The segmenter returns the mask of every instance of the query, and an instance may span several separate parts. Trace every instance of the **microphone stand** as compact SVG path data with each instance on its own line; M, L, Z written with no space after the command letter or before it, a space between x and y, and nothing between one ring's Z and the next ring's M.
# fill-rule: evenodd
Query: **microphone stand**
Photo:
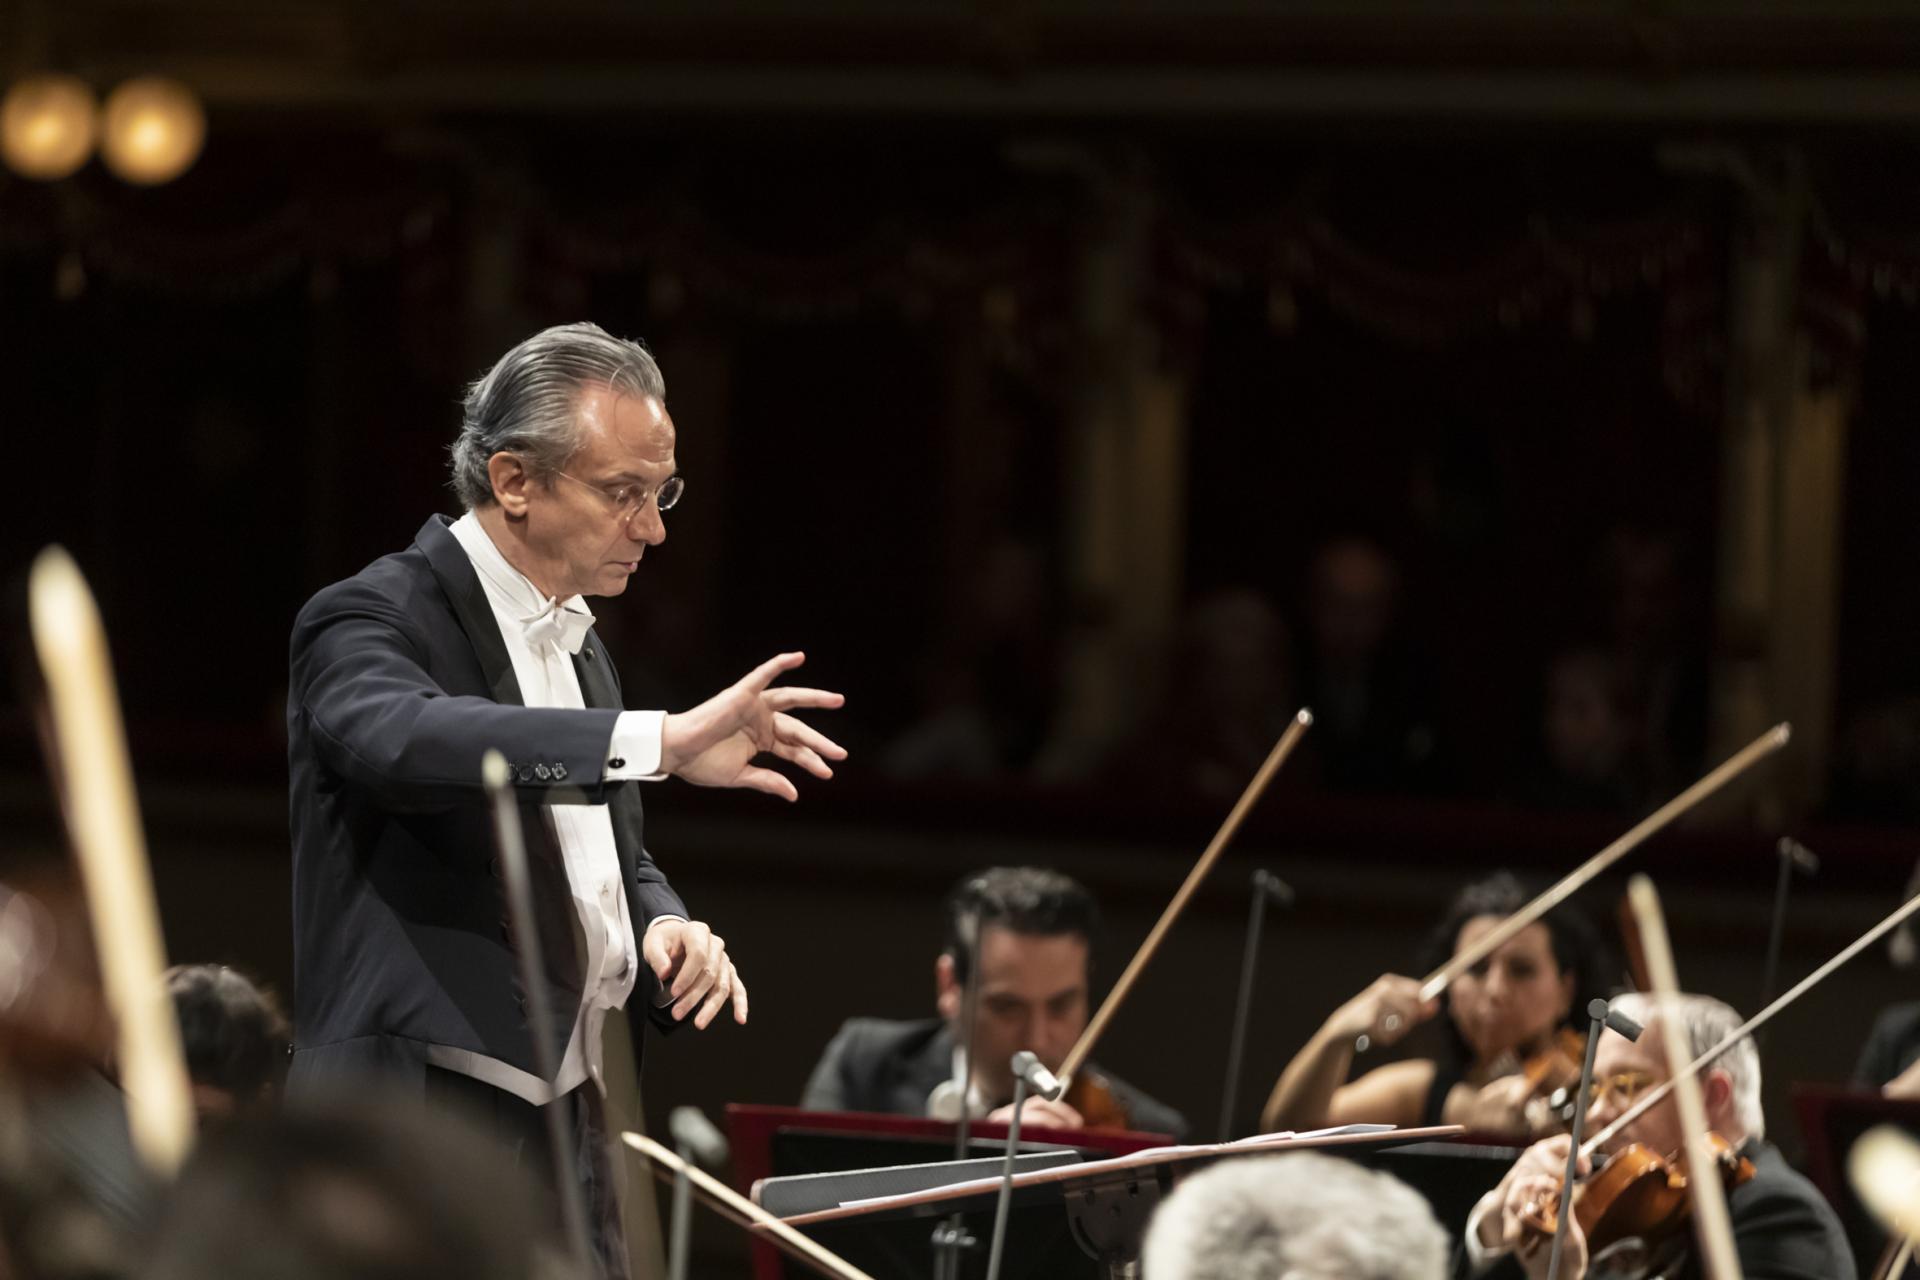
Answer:
M1063 1092L1062 1084L1040 1065L1036 1055L1024 1050L1014 1055L1011 1066L1015 1082L1000 1189L998 1195L985 1280L998 1280L1015 1169L1022 1106L1028 1090L1030 1078L1038 1076L1043 1083L1035 1089L1036 1095L1051 1101Z
M492 809L493 829L501 864L517 962L527 1002L526 1010L535 1068L540 1077L551 1084L560 1072L547 1034L551 1024L545 977L539 968L540 947L533 909L527 857L516 796L509 783L509 768L500 752L489 748L482 760L482 781ZM574 1159L572 1126L557 1097L539 1108L546 1124L555 1181L568 1242L583 1275L592 1273L594 1254L590 1243Z
M1253 890L1227 1065L1218 1129L1219 1140L1229 1141L1243 1064L1246 1032L1249 1024L1256 965L1268 900L1282 906L1291 906L1295 893L1283 880L1264 869L1257 869L1252 878Z
M1546 1280L1558 1280L1563 1245L1570 1219L1571 1203L1593 1076L1598 1042L1605 1029L1610 1027L1631 1041L1637 1041L1643 1028L1627 1016L1612 1009L1607 1000L1595 998L1587 1006L1590 1025L1570 1132L1570 1143Z
M954 1160L958 1162L968 1158L971 1140L973 1076L973 1050L979 1002L979 937L982 923L979 905L961 915L958 933L966 969L962 985L960 1022L959 1113L955 1134ZM934 1280L959 1280L961 1252L977 1247L979 1241L966 1230L964 1216L956 1211L936 1226L931 1241L935 1257Z
M675 1170L671 1194L671 1219L669 1237L668 1268L669 1280L687 1280L690 1246L691 1204L691 1183L687 1170L694 1157L688 1145L682 1141L676 1141L675 1148L681 1162Z
M1783 943L1787 905L1793 870L1798 869L1810 878L1818 871L1819 859L1813 852L1791 837L1782 837L1776 846L1779 863L1779 871L1774 899L1760 1003L1762 1007L1771 1002L1776 990L1779 961ZM1756 1049L1763 1047L1766 1032L1763 1028L1754 1038Z
M691 1178L688 1170L696 1164L718 1171L727 1163L728 1151L725 1139L697 1107L681 1106L673 1109L669 1116L669 1128L679 1160L675 1167L672 1185L672 1216L669 1237L669 1280L687 1280L689 1265L691 1209Z

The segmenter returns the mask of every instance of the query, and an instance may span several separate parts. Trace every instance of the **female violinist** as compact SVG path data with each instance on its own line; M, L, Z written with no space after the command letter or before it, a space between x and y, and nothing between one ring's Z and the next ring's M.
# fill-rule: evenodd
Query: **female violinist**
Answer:
M1461 1124L1478 1133L1533 1137L1540 1109L1528 1104L1542 1089L1541 1072L1522 1069L1529 1057L1565 1057L1557 1041L1572 1012L1600 992L1610 968L1603 944L1585 919L1564 906L1523 930L1451 984L1438 1000L1421 1002L1419 980L1389 973L1334 1012L1282 1073L1261 1115L1264 1130L1305 1129L1350 1123ZM1499 873L1462 890L1428 942L1435 963L1467 949L1531 897L1511 874ZM1421 1023L1445 1013L1440 1055L1387 1063L1346 1082L1361 1039L1376 1048L1391 1046Z

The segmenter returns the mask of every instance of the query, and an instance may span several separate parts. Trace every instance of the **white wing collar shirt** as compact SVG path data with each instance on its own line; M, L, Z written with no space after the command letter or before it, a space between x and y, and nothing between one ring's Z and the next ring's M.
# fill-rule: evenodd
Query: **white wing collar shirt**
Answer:
M610 813L604 803L545 806L543 811L557 838L586 942L584 995L556 1080L549 1082L495 1058L448 1046L428 1046L430 1063L482 1080L536 1105L545 1105L591 1078L604 1094L600 1047L606 1010L623 1006L634 986L639 960L635 929L623 891ZM506 559L474 516L467 512L450 527L475 567L498 624L526 706L585 708L572 661L594 619L579 595L563 601L546 597ZM664 711L625 711L617 718L607 755L621 767L605 769L608 781L658 779Z

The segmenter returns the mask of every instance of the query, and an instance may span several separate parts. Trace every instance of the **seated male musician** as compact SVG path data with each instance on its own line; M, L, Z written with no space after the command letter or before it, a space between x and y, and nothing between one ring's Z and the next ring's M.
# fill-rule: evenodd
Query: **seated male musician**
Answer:
M1753 1177L1728 1192L1727 1198L1738 1261L1746 1280L1831 1280L1856 1274L1848 1242L1835 1213L1809 1181L1788 1166L1776 1148L1765 1141L1759 1056L1750 1038L1742 1040L1701 1071L1698 1078L1709 1128L1753 1164ZM1524 1225L1527 1207L1544 1199L1556 1208L1569 1140L1563 1134L1537 1143L1525 1152L1496 1189L1480 1200L1467 1224L1467 1252L1479 1268L1509 1251L1532 1280L1547 1275L1552 1241ZM1623 1113L1641 1093L1670 1079L1663 1021L1655 1017L1653 998L1635 992L1615 998L1615 1008L1646 1026L1637 1043L1607 1032L1596 1049L1594 1100L1586 1119L1591 1134ZM1739 1016L1726 1004L1703 995L1680 996L1675 1019L1685 1036L1689 1061L1714 1047L1741 1024ZM1671 1095L1624 1127L1604 1148L1609 1156L1632 1142L1665 1156L1685 1146L1677 1107ZM1677 1278L1698 1276L1689 1226L1664 1247L1679 1256L1645 1273ZM1561 1280L1576 1280L1589 1274L1589 1249L1576 1223L1562 1248ZM1604 1256L1594 1259L1592 1275L1609 1275Z
M976 1109L990 1108L989 1120L1008 1120L1014 1083L1009 1063L1014 1054L1027 1049L1056 1071L1086 1028L1089 1016L1089 957L1098 912L1091 894L1069 877L1040 867L993 868L964 878L946 900L947 941L935 964L937 1018L909 1021L855 1017L844 1023L811 1073L801 1104L810 1109L927 1116L932 1093L959 1075L963 985L969 976L969 955L962 943L963 921L978 912L979 989L971 1072ZM1124 1114L1123 1128L1182 1136L1188 1127L1182 1115L1100 1070L1098 1075ZM1060 1128L1081 1128L1089 1119L1068 1102L1027 1098L1022 1121Z

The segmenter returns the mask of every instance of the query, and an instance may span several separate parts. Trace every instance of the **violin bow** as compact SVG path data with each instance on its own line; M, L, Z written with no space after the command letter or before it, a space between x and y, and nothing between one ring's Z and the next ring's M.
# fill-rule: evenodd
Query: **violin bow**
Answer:
M1056 1073L1063 1086L1068 1087L1160 944L1235 835L1313 721L1312 712L1303 708L1295 714L1134 956Z
M1662 1037L1683 1130L1695 1227L1707 1280L1744 1280L1734 1245L1729 1211L1708 1137L1708 1124L1697 1076L1688 1070L1682 1027L1670 1012L1677 1009L1681 989L1659 898L1650 877L1637 873L1629 883L1629 901L1638 924L1657 1009L1663 1017Z
M684 1171L691 1185L717 1213L734 1223L770 1238L783 1252L833 1280L874 1280L870 1275L834 1253L645 1134L628 1130L621 1135L623 1142L649 1159L657 1175L670 1176Z
M1791 727L1785 722L1775 725L1668 802L1438 968L1424 979L1419 993L1422 1000L1431 1000L1443 992L1459 977L1663 829L1763 759L1782 748L1790 739Z
M1645 1092L1634 1104L1582 1145L1583 1153L1590 1154L1639 1116L1668 1096L1681 1076L1691 1076L1711 1063L1740 1041L1766 1025L1772 1018L1878 940L1920 910L1920 895L1910 899L1809 974L1754 1016L1729 1033L1718 1043L1698 1056L1671 1079Z
M50 759L81 875L107 1000L115 1021L118 1064L132 1142L142 1161L160 1177L172 1177L192 1147L195 1119L176 1014L164 980L164 946L107 641L95 599L77 565L63 548L43 549L32 566L29 583L30 630L44 681L51 720Z
M1875 1280L1895 1280L1903 1274L1913 1255L1916 1230L1920 1230L1920 1142L1893 1125L1879 1125L1860 1136L1848 1154L1848 1179L1872 1214L1892 1235L1873 1274Z

